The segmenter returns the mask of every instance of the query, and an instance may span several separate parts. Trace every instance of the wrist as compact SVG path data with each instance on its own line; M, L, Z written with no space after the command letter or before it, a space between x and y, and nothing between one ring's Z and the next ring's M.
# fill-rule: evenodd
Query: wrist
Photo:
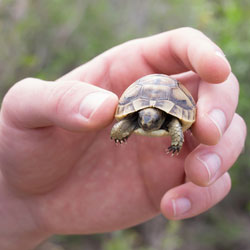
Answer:
M30 250L34 249L37 245L48 237L49 237L49 234L42 230L39 226L37 222L33 212L29 205L30 201L27 197L19 197L12 192L8 186L4 181L2 175L0 174L0 233L0 249L9 250Z

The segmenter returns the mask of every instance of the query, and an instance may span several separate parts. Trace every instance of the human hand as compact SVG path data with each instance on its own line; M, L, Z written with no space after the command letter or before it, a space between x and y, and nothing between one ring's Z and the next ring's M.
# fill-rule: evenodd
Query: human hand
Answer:
M54 82L47 82L35 79L26 79L15 85L8 93L3 101L1 113L0 148L0 163L2 173L0 177L0 200L6 204L5 209L11 214L13 202L20 215L19 221L24 220L28 238L31 232L35 232L34 243L52 234L76 234L105 232L131 226L149 219L161 211L169 219L180 219L190 217L205 211L222 199L230 189L230 178L227 171L233 164L242 150L246 134L245 123L235 112L238 101L238 83L221 51L215 44L199 31L187 28L183 28L143 39L134 40L109 50ZM161 73L172 75L183 83L190 91L197 102L197 120L192 129L192 134L186 133L185 143L179 156L171 157L163 153L170 143L169 138L150 138L133 135L129 138L127 145L117 146L109 138L112 120L119 96L127 86L142 76L150 73ZM10 226L15 220L7 216L3 221Z

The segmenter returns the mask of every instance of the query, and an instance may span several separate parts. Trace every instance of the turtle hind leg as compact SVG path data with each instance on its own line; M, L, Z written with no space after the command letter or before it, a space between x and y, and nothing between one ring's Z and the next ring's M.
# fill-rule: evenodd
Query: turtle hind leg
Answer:
M126 119L126 118L122 120L114 124L114 125L111 130L111 139L115 141L115 143L121 143L126 142L126 141L128 138L134 131L137 127L137 123L132 119Z
M181 149L184 142L184 137L182 129L182 125L180 121L176 118L173 118L168 124L167 128L171 137L171 145L168 149L168 153L172 152L172 156L173 155L176 153L178 154Z

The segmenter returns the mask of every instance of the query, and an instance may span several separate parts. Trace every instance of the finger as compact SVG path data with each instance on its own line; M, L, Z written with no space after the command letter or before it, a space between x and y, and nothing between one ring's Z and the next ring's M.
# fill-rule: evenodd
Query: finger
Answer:
M172 189L166 193L162 199L161 204L161 210L164 215L169 219L176 220L193 217L201 213L206 211L212 207L220 201L227 195L230 190L231 186L231 182L230 177L228 173L226 173L212 185L208 187L201 187L189 182L177 187Z
M227 128L231 122L237 106L238 102L239 89L238 82L236 78L233 74L230 74L229 78L224 82L220 84L209 84L205 82L201 82L198 92L197 111L196 121L192 128L192 131L194 135L201 143L209 145L213 145L217 143L220 139Z
M95 130L106 126L112 121L115 109L118 101L117 96L110 92L87 83L75 81L65 82L61 81L55 82L49 82L30 78L21 81L12 87L3 100L2 109L2 117L8 122L16 126L28 128L35 128L55 125L71 131L78 131Z
M210 185L224 174L232 166L239 156L243 149L246 136L246 126L244 120L238 115L236 113L230 126L217 145L211 146L201 145L196 148L186 159L185 164L185 168L186 174L189 180L198 185L202 186L206 186Z
M219 47L199 31L191 28L182 28L149 37L130 41L107 51L90 62L78 68L66 75L63 79L77 79L95 83L98 82L107 80L116 84L126 86L142 76L151 73L164 73L169 75L184 72L191 70L197 72L203 80L212 83L222 82L226 80L231 71L230 65Z
M144 56L149 63L162 72L173 74L179 73L190 70L195 71L204 80L213 83L217 83L226 80L231 70L230 64L229 64L220 48L201 32L191 28L181 28L176 30L175 30L148 38L144 45Z

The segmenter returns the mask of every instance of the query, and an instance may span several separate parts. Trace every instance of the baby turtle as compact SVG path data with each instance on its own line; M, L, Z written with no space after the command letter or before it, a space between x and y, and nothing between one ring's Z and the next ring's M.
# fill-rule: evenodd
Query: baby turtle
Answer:
M118 121L113 127L111 131L111 138L117 143L124 143L133 132L137 134L151 136L160 136L171 135L171 145L167 150L173 154L181 150L184 140L183 132L192 126L195 120L196 112L196 106L193 98L187 89L180 83L176 80L166 75L160 74L150 74L139 79L127 88L120 98L116 111L115 117Z

